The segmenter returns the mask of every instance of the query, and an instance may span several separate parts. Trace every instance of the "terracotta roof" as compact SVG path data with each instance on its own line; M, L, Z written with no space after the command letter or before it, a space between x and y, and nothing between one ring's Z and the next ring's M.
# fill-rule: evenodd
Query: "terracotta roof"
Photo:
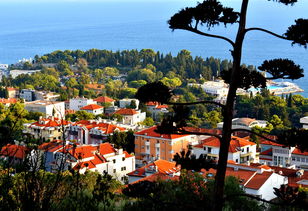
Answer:
M104 108L102 106L95 104L92 104L85 106L79 109L82 110L94 110Z
M272 156L272 148L270 148L260 153L260 155L263 155Z
M78 146L75 148L73 148L67 151L75 158L78 159L83 159L91 157L94 157L93 151L94 153L97 149L96 147L88 145L84 145L82 146Z
M45 151L53 151L58 149L62 147L63 147L63 141L58 140L54 140L54 141L44 143L40 145L39 145L38 149Z
M115 100L106 96L101 96L99 97L94 99L94 101L101 103L108 103L109 102L110 103L115 101Z
M239 137L232 136L229 148L229 152L234 153L241 150L240 149L240 148L245 146L249 146L256 145L256 143L252 142L249 141L243 138L239 138ZM218 138L214 137L211 137L201 141L204 142L193 147L202 148L205 146L209 146L219 148L220 146L220 142Z
M303 152L299 149L297 148L295 148L292 153L293 154L305 156L308 156L308 152L306 151L307 152Z
M115 153L116 151L110 143L103 143L99 145L99 152L101 155L112 154L110 153Z
M296 182L298 182L302 180L308 180L308 171L300 170L304 173L303 174L302 176L298 176L297 173L299 170L294 169L290 169L276 166L271 166L275 173L280 174L280 175L288 177L288 185L294 187L298 187L301 185ZM308 187L307 185L302 185L300 186L307 187Z
M133 157L133 155L129 154L127 151L123 151L124 155L125 153L125 158Z
M253 189L257 190L261 188L264 183L266 182L273 173L274 172L264 172L261 174L257 174L244 186L247 188Z
M232 122L236 122L244 124L248 126L253 122L257 120L250 118L239 118L237 119L232 120Z
M161 103L151 101L149 102L148 103L147 101L146 106L156 106L160 104Z
M57 118L53 117L48 117L50 118L42 118L38 120L40 121L35 122L30 125L30 127L34 126L43 127L58 127L63 125L67 125L71 123L70 122L65 120L61 120Z
M170 107L167 105L159 105L154 109L164 109L162 108L168 109Z
M90 122L92 121L84 120L82 120L77 122L72 124L72 125L76 126L85 127L89 130L99 130L103 132L103 134L110 134L117 130L122 131L126 131L127 129L120 127L116 125L106 123L102 123L94 121Z
M284 147L284 145L276 143L277 142L274 142L266 140L262 140L261 139L260 144L266 145L279 146Z
M6 146L2 147L1 152L0 154L4 156L13 157L20 159L24 159L25 158L28 151L28 150L29 149L24 146L8 144Z
M0 98L0 103L7 104L13 104L18 102L19 101L15 98L10 98L6 99L4 98Z
M5 88L8 90L6 91L18 91L18 88L10 87Z
M160 134L155 131L156 130L156 126L153 126L153 127L143 130L139 132L136 132L135 135L138 135L147 136L161 138L168 139L172 139L181 138L186 136L190 136L188 135L171 134Z
M146 177L142 178L141 179L131 183L132 184L133 184L143 181L147 181L154 182L160 180L179 180L180 177L178 176L168 175L164 174L157 172L159 173L155 173Z
M137 114L136 110L135 109L121 108L123 109L119 109L119 110L115 112L115 114L126 115L133 115Z
M127 174L127 175L132 176L140 177L144 177L146 176L145 172L149 170L150 168L154 175L154 173L159 173L163 175L167 175L175 173L181 170L180 169L179 167L176 167L176 163L174 162L170 162L165 160L161 160L161 159L154 162L144 166L134 171ZM157 172L156 170L157 168Z

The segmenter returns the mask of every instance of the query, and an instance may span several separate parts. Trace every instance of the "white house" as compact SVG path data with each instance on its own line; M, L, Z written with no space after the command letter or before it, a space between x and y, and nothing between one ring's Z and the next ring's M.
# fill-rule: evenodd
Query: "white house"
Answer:
M62 119L65 117L65 107L64 102L49 101L37 100L39 101L26 102L25 105L25 109L29 111L37 112L41 112L45 114L45 118L46 117L52 116L57 118Z
M308 116L304 117L303 116L300 120L300 123L303 124L303 128L306 129L308 129Z
M122 123L125 124L131 125L135 125L140 122L144 121L146 117L146 112L142 112L139 110L123 108L118 110L113 114L118 114L123 116L123 118Z
M139 107L139 100L137 99L121 99L123 100L119 100L119 107L122 108L126 108L131 105L132 101L135 101L136 105L136 109L140 108Z
M83 110L87 112L91 113L95 115L102 114L104 113L104 107L96 104L92 104L85 106L79 109L82 110Z
M232 119L232 129L245 129L252 130L250 129L256 126L262 127L266 127L267 123L266 121L262 120L257 120L250 118L234 118L236 119ZM217 128L223 128L223 122L221 122L217 124Z
M45 162L46 170L51 171L56 171L61 162L65 162L64 168L59 170L65 170L71 168L80 172L83 173L88 170L98 172L102 174L107 173L120 181L124 183L127 172L128 173L135 170L135 157L129 154L121 149L117 149L113 147L110 143L105 143L97 145L82 145L64 144L60 141L52 141L54 142L45 143L39 146L39 149L45 154L46 160Z
M152 116L152 117L154 120L158 120L160 116L161 116L169 112L168 107L169 109L168 105L160 105L159 103L155 102L149 102L145 105L147 106L147 110L151 112Z
M255 143L245 139L234 136L233 136L230 143L228 155L228 160L232 160L236 163L243 163L258 162L258 159L256 151L256 145ZM205 154L209 157L215 160L219 160L219 155L220 143L219 139L215 137L210 137L200 142L202 143L194 146L192 146L193 152L198 158L201 154L205 155Z
M89 99L82 97L83 98L78 97L76 98L70 99L69 102L69 109L72 110L79 111L82 107L92 104L98 104L93 99Z

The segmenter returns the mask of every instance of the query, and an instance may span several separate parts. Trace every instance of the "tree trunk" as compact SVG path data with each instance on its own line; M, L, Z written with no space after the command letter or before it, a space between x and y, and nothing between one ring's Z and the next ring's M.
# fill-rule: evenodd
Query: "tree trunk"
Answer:
M245 34L246 18L246 14L249 0L243 0L242 3L241 9L239 26L237 35L234 47L234 51L232 52L233 60L233 64L229 90L227 98L226 106L223 112L224 122L222 134L222 138L220 146L219 158L216 176L215 181L215 193L214 197L215 202L214 205L213 210L222 210L223 206L225 177L227 164L228 154L228 150L230 145L232 124L234 105L236 95L237 85L237 80L239 75L241 63L242 50L242 46Z

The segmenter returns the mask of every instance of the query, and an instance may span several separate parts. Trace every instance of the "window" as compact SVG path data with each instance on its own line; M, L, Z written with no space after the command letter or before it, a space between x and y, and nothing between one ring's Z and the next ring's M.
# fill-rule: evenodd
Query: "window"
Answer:
M116 169L113 169L113 173L116 173Z
M277 165L277 156L274 156L274 165Z
M208 147L208 153L211 153L211 147Z
M137 146L139 145L135 144L135 148L139 147Z
M156 149L157 154L158 152L159 154L160 149L158 146Z
M249 151L249 147L247 147L247 154Z
M238 163L238 159L236 159L236 163Z
M300 157L296 157L296 161L300 162Z
M301 162L305 162L305 158L301 158Z
M241 151L244 152L244 148L242 148Z
M149 150L150 148L148 144L146 147L146 150Z
M116 159L113 159L113 163L116 163Z
M295 161L296 160L295 157L292 156L292 161Z
M205 146L203 147L204 151L206 151L206 147Z
M122 161L125 161L125 157L124 158L123 156Z

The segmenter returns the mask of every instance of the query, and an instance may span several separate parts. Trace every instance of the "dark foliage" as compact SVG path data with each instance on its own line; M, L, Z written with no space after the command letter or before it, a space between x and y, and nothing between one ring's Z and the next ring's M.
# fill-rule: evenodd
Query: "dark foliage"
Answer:
M238 88L248 89L252 87L253 86L257 88L259 87L264 88L266 87L266 80L264 76L259 72L254 70L252 71L246 68L243 68L242 66L240 73L239 77L238 77L236 82ZM228 70L225 70L221 72L221 75L224 81L229 84L231 79L232 69Z
M199 4L195 7L187 8L181 10L173 16L172 16L168 22L170 28L174 30L175 29L182 29L197 28L198 24L205 25L208 29L220 23L227 24L231 24L236 23L239 16L239 13L233 11L233 8L224 7L219 1L215 0L206 0ZM191 26L194 22L195 26Z
M141 182L130 184L124 189L123 190L123 194L127 195L125 196L143 198L150 197L148 196L152 193L155 193L157 190L158 184L154 182L146 181L141 181Z
M163 104L169 102L172 96L172 91L166 86L161 82L159 81L157 82L149 83L139 88L135 96L137 99L144 103L152 101L155 102L159 102Z
M177 165L181 165L181 169L192 170L199 172L202 169L206 169L207 171L211 168L212 168L216 169L217 163L211 159L210 159L205 155L201 154L198 159L196 156L192 154L190 150L186 151L188 152L182 151L180 153L176 153L176 154L173 159L176 163Z
M264 61L262 65L258 67L259 70L267 72L271 74L272 76L273 77L269 79L276 79L281 78L288 79L292 79L292 80L300 78L304 76L303 74L304 70L298 65L295 64L292 60L286 59L274 59L272 60L268 60Z
M295 128L293 128L291 129L282 131L278 131L276 132L278 137L278 142L285 145L290 146L294 146L298 147L301 151L308 151L308 141L307 143L308 137L308 130Z
M302 206L300 207L304 208L304 202L306 198L306 192L302 191L301 190L300 192L298 187L291 187L287 185L281 185L281 187L279 188L274 188L274 193L282 202L285 205Z
M271 0L273 1L285 4L286 5L292 5L298 1L296 0ZM267 1L272 1L270 0L269 0Z
M295 22L296 24L289 27L287 31L284 35L289 39L293 41L292 44L298 44L304 46L305 48L307 47L308 39L308 19L299 19L295 20Z

